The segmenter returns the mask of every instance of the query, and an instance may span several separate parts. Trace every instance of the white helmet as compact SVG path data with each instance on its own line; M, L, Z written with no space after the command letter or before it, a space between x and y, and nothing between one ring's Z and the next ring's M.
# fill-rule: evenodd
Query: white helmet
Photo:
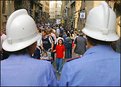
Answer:
M81 31L88 36L101 41L105 41L109 42L111 41L115 41L119 39L119 37L116 33L116 16L114 12L108 5L106 2L104 2L99 6L94 8L90 11L88 16L87 17L85 28Z
M57 42L61 39L63 41L65 40L61 37L58 37L56 40L57 45L59 43Z
M29 46L38 40L39 36L40 36L37 32L37 28L35 23L33 19L30 17L25 9L21 9L19 10L18 10L12 13L8 19L7 22L6 27L6 31L7 39L3 42L2 46L4 50L12 52L12 51L16 51L20 50Z

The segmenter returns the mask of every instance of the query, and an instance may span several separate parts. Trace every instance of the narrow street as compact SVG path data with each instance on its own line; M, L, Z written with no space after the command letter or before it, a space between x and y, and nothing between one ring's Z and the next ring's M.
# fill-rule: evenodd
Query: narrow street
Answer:
M43 86L48 87L68 87L75 86L73 87L93 86L91 87L98 86L108 86L121 87L121 78L120 74L121 64L120 58L121 54L121 34L120 36L121 28L121 0L106 0L100 1L92 0L0 0L0 34L1 38L0 47L0 55L1 68L0 72L1 74L0 78L1 80L0 87L12 86L13 87L26 86L31 87L31 86L35 87L39 87Z

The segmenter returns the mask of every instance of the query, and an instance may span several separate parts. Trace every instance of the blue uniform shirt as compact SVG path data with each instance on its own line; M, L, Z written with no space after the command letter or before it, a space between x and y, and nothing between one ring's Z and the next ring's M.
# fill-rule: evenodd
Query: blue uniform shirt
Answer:
M117 53L113 51L113 49L109 46L101 45L97 45L99 46L95 46L87 50L83 57L70 61L65 64L63 68L61 78L60 76L59 86L119 86L120 84L120 54Z
M15 55L11 55L8 59L1 61L1 86L55 86L57 85L56 81L55 72L54 74L54 69L51 64L51 63L47 61L34 59L32 58L28 55L21 55L17 56Z

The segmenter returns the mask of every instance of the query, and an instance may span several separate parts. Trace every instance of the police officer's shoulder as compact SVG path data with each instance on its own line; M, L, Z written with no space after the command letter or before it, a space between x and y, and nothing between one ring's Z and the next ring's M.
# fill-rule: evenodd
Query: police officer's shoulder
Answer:
M66 62L68 62L81 58L80 56L78 57L66 59Z

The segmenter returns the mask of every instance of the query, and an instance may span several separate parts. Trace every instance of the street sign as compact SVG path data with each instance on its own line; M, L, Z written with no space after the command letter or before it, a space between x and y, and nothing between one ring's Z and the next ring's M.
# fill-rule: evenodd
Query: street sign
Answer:
M56 19L56 24L61 24L61 19Z
M80 12L80 18L85 18L85 12Z

